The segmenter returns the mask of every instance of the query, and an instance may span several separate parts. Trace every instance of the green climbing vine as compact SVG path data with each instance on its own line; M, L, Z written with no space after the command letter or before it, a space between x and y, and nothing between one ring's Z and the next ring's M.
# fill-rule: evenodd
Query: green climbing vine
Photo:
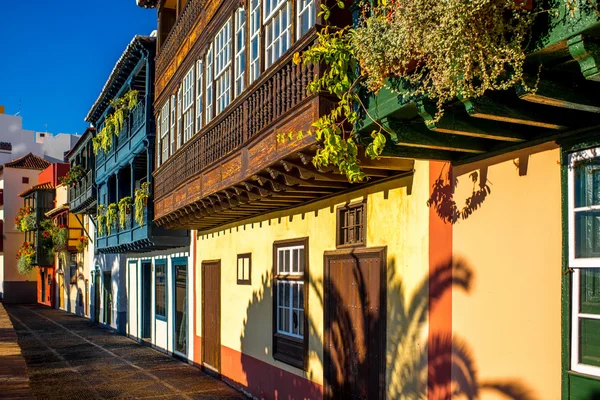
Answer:
M310 131L278 135L280 141L313 133L322 145L313 160L316 167L336 166L352 183L362 181L367 178L360 168L359 144L363 146L365 155L373 159L380 156L386 144L386 129L370 116L363 100L367 93L376 94L384 87L398 94L404 103L428 97L438 106L434 121L443 117L445 105L457 98L474 98L482 96L486 91L504 90L519 84L533 91L524 81L525 48L536 12L527 9L527 0L449 0L445 1L415 0L382 0L373 4L362 2L359 11L359 23L354 27L337 28L328 25L318 34L316 44L302 54L294 55L294 63L308 66L320 64L326 69L309 84L308 93L325 92L336 96L338 101L330 112L317 120ZM359 135L360 127L368 119L375 121L377 128L370 133L371 138L362 143ZM332 10L322 4L320 13L327 22ZM344 1L338 0L334 7L345 8Z
M138 103L138 90L130 90L116 100L111 101L110 105L113 109L113 112L105 117L103 127L92 140L94 152L97 155L100 150L107 152L111 149L113 141L113 136L118 136L123 128L126 119L130 112L135 108Z

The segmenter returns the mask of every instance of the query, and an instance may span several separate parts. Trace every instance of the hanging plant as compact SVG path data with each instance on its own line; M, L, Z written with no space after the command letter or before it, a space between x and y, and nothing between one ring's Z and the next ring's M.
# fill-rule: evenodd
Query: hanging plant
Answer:
M85 175L86 173L84 169L79 165L75 165L62 177L60 179L61 183L72 186L76 186Z
M131 212L130 208L132 203L132 199L131 196L126 196L121 199L118 204L119 212L119 223L121 228L125 230L127 215Z
M17 215L14 219L16 229L21 232L27 232L32 231L36 229L37 225L36 226L37 220L33 208L29 206L25 206L20 208Z
M98 236L102 236L106 234L106 209L105 205L101 204L99 204L97 208L97 224Z
M106 153L111 149L113 142L113 136L119 136L120 133L124 126L125 121L130 112L135 108L138 103L138 90L130 90L117 99L110 102L110 106L113 108L113 112L105 117L103 127L92 140L94 152L97 156L99 149Z
M108 234L110 235L112 229L115 225L117 221L118 215L118 207L116 203L112 203L108 205L106 213L106 225Z
M84 251L87 247L89 242L87 236L83 235L77 239L77 243L76 247L78 252L83 253Z
M24 275L29 273L32 271L35 261L36 252L32 244L28 242L24 242L18 250L16 255L17 265L17 269L19 273Z
M136 189L135 194L135 220L140 226L144 226L144 217L145 211L150 194L150 189L149 191L150 183L148 182L142 182L140 189Z
M325 27L319 34L316 44L301 55L294 55L294 63L308 66L323 65L325 70L308 84L309 93L328 92L340 99L331 112L319 118L310 132L297 132L299 138L305 133L313 134L322 145L312 162L318 167L336 166L352 183L367 179L358 162L359 127L366 117L376 121L368 112L362 100L365 90L375 94L384 87L398 94L402 102L406 103L426 97L433 100L438 107L432 122L437 122L443 115L445 106L457 98L476 98L488 91L508 89L519 84L532 91L524 82L525 49L535 14L525 8L526 0L454 0L440 1L420 0L383 0L372 5L365 1L356 28ZM380 155L386 143L386 129L380 125L371 134L371 140L365 144L365 155L373 159ZM322 4L320 14L327 21L332 11ZM296 134L279 135L278 140L294 139ZM344 1L338 0L336 6L344 9Z

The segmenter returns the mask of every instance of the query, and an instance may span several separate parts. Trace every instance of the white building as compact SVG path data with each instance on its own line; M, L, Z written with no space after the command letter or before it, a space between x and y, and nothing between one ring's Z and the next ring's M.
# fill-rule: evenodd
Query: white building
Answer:
M77 141L80 135L60 133L56 135L49 133L23 129L22 124L22 117L4 114L4 108L0 105L0 165L7 163L26 154L31 153L41 157L53 163L58 162L63 162L65 153L68 152Z

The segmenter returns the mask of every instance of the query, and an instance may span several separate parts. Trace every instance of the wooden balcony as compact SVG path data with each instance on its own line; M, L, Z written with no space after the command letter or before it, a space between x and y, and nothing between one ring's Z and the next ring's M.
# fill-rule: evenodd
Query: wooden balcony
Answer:
M69 203L70 211L75 214L81 213L85 213L95 208L97 201L97 193L95 184L93 171L89 170L83 178L79 181L77 185L73 185L69 187Z
M148 132L146 132L147 123L146 98L141 98L133 111L128 116L121 131L118 136L113 138L113 145L108 153L99 152L96 158L96 183L105 181L107 177L130 162L138 152L146 149ZM151 118L151 112L147 115Z
M163 164L155 173L155 221L168 229L208 229L270 211L298 205L350 189L347 179L333 170L319 171L312 165L311 160L317 145L314 137L306 134L301 140L277 142L277 134L310 130L312 123L332 107L332 100L326 95L307 95L306 87L319 72L318 66L298 66L292 63L293 53L307 49L315 41L316 34L314 29L281 58L278 63L266 72L224 110ZM412 169L412 163L401 161L380 168L365 161L366 171L371 183Z

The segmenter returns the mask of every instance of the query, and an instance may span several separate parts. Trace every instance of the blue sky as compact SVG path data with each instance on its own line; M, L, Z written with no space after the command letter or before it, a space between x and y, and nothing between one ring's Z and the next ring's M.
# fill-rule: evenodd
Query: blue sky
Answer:
M26 0L8 1L0 0L0 105L5 105L5 113L14 115L20 110L25 130L47 131L53 133L82 133L87 125L84 118L99 94L115 63L135 34L147 35L156 28L156 10L137 7L135 0L104 0L100 1L74 0L49 1L43 0Z

